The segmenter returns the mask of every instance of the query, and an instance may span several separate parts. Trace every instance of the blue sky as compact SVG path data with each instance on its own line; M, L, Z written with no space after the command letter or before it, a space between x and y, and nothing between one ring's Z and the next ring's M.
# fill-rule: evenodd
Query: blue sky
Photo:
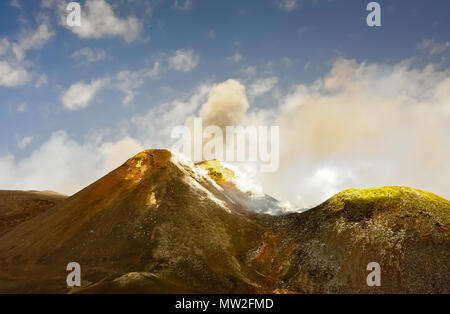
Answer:
M39 167L35 157L44 151L55 133L60 134L77 149L91 150L91 146L114 145L125 138L144 148L164 146L168 134L154 134L166 131L160 127L144 131L137 121L144 116L157 121L166 103L172 110L175 102L199 101L186 116L176 118L182 122L190 115L195 115L207 96L200 87L208 88L232 78L246 86L250 105L249 114L275 111L275 116L300 84L311 87L315 82L329 75L339 59L352 60L358 64L378 65L374 80L381 79L406 60L412 60L405 72L417 70L423 74L427 65L433 64L437 83L448 76L450 44L450 1L379 1L382 11L382 26L370 28L366 23L368 1L354 0L342 1L314 0L229 0L225 1L195 0L117 0L113 1L95 0L79 1L82 7L82 30L65 26L65 6L69 1L49 0L16 0L0 2L0 63L0 74L5 77L0 81L0 161L15 169L9 176L18 176L28 167ZM4 176L0 188L32 188L45 180L34 179L13 181ZM101 173L92 171L80 181L69 185L75 190ZM92 92L87 100L70 101L87 91ZM113 18L112 25L102 25L98 19ZM59 180L55 180L42 188L57 188ZM97 12L97 8L108 8L107 12ZM338 183L335 188L346 187L346 183ZM317 201L324 193L310 198ZM330 161L338 160L331 153ZM417 183L406 180L398 183ZM369 184L382 183L381 179ZM93 28L85 28L88 22ZM192 99L198 93L199 100Z

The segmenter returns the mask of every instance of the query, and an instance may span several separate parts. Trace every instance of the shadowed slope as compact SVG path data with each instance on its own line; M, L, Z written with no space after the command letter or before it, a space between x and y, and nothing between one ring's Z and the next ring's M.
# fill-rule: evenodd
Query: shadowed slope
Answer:
M8 232L18 225L52 208L63 201L68 196L49 191L37 192L39 191L0 191L0 237Z

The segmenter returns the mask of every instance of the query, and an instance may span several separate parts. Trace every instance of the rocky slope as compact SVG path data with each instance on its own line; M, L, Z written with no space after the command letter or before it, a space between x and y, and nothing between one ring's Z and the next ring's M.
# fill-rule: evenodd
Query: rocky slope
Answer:
M19 226L0 239L0 292L68 292L65 285L66 265L70 262L78 262L81 266L85 291L170 292L231 292L236 291L251 292L258 288L259 276L251 267L249 252L258 245L263 228L242 210L242 205L229 201L215 182L207 176L194 172L192 168L174 161L169 151L151 150L139 154L117 169L60 204L56 210L37 217Z
M0 292L68 292L91 293L110 292L181 293L319 293L450 292L449 274L450 256L450 202L430 193L408 188L391 187L378 189L344 191L321 205L305 213L274 216L255 213L255 206L265 212L281 204L267 196L256 198L238 189L230 180L234 174L214 162L194 166L180 162L166 150L150 150L139 154L117 169L45 213L19 225L0 238ZM82 287L70 291L66 286L66 265L70 262L79 262L82 273ZM382 272L382 286L369 288L366 284L368 262L379 262Z
M0 237L8 232L18 225L52 208L63 201L67 197L64 195L49 191L37 192L39 191L0 191Z
M402 187L386 187L363 190L345 190L319 206L305 213L283 217L283 221L277 229L282 239L276 249L275 265L281 265L274 270L277 281L276 288L288 291L307 293L450 293L450 202L433 194L415 189ZM369 272L365 269L370 262L377 262L381 268L381 287L368 287L365 280Z

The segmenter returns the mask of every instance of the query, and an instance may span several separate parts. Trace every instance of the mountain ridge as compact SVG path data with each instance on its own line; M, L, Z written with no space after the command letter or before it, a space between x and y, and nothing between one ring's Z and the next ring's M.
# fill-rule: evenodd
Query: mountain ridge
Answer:
M233 185L225 184L222 177L216 173L210 178L210 172L180 161L167 150L147 150L131 158L121 166L61 203L55 208L19 225L0 238L0 292L113 293L395 293L409 293L450 292L450 252L449 248L450 202L431 193L410 188L394 187L360 190L345 190L307 212L273 216L254 212L245 192L235 191ZM82 287L70 290L65 286L66 266L70 262L79 262L82 269ZM366 286L366 265L371 262L379 262L382 268L383 285L375 288Z

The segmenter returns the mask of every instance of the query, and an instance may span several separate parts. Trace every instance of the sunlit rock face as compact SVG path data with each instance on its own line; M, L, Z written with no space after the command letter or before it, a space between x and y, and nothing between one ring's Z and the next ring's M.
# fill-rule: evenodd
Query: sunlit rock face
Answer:
M208 175L212 178L219 184L231 183L233 178L234 178L235 174L233 171L227 168L223 167L220 161L215 159L215 160L201 162L196 164L196 166L197 166L208 171Z
M236 174L216 160L195 165L182 161L167 150L148 150L137 155L118 168L71 197L62 200L51 209L15 226L0 238L0 292L117 293L341 293L426 293L433 292L450 293L450 202L431 193L408 188L394 187L363 190L346 190L308 212L284 214L279 201L268 196L240 190L235 183ZM74 289L66 287L66 267L69 262L79 262L82 272L82 287ZM375 261L381 265L382 283L380 287L368 287L366 283L367 265Z

